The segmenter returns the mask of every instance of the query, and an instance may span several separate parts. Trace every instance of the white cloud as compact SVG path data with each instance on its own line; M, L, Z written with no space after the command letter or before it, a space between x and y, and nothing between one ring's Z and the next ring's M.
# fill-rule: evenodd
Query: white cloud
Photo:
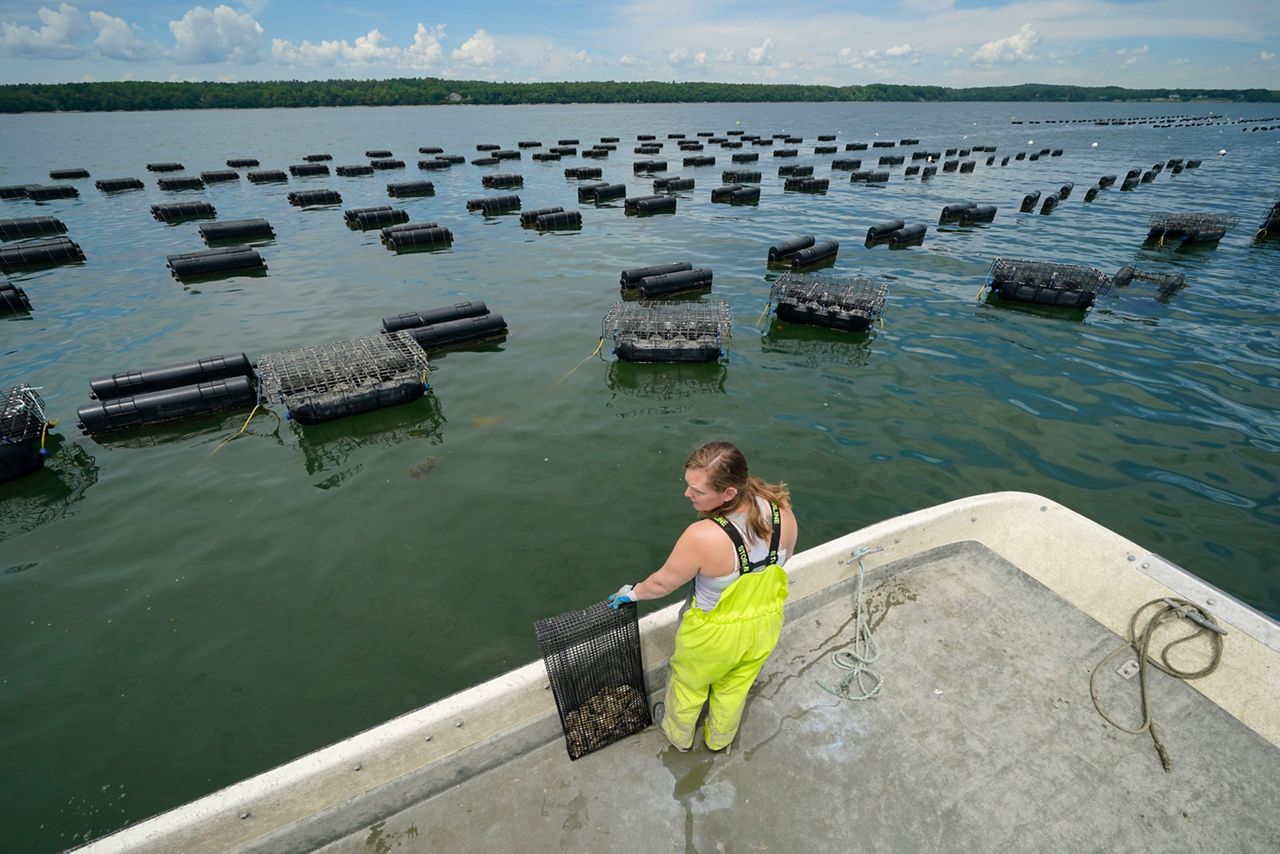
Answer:
M131 26L126 20L97 11L90 11L89 16L92 26L98 30L98 35L94 42L95 46L104 57L129 61L138 61L149 58L158 51L156 47L141 40L135 35L135 31L140 29L135 25Z
M486 66L491 65L498 59L499 51L493 38L483 29L478 29L473 35L458 48L452 51L451 58L456 62L463 62L478 66Z
M398 49L384 44L384 36L378 29L373 28L366 35L358 37L345 53L346 57L356 64L369 64L387 61L395 59L400 53Z
M840 49L837 55L837 60L839 64L847 66L857 70L864 70L868 67L868 63L864 61L863 55L850 48L846 47Z
M1131 56L1139 56L1147 54L1149 49L1148 45L1143 44L1141 47L1132 49L1122 48L1116 50L1116 54L1120 56L1130 55Z
M224 62L253 63L259 59L263 29L250 14L237 12L226 5L219 5L213 11L199 5L188 10L181 20L170 21L169 26L177 44L167 54L180 63L213 63Z
M1177 66L1181 66L1186 65L1190 63L1189 59L1184 57L1180 57L1170 61L1169 65Z
M901 45L889 47L884 52L886 56L895 57L908 56L914 51L909 42Z
M272 57L284 63L308 66L324 66L335 65L341 62L353 64L371 64L396 60L401 54L401 50L383 44L384 36L376 28L350 42L343 40L326 40L317 44L306 40L296 46L286 40L272 39ZM430 56L430 45L424 45L424 56ZM407 49L406 53L415 49L418 45L415 39L415 47Z
M619 59L619 64L625 66L631 66L636 64L637 60L633 55L627 54L623 54Z
M704 50L695 54L693 59L695 64L700 65L705 65L707 62L707 54Z
M43 25L37 30L30 27L6 22L0 24L0 46L6 51L16 55L40 58L69 58L81 55L84 49L75 42L86 30L81 11L65 2L56 10L42 6L37 13Z
M443 53L443 49L440 42L444 37L445 25L438 25L433 28L429 29L419 22L415 33L413 45L405 50L405 59L409 65L415 68L422 68L435 64L441 60Z
M1028 24L1024 24L1014 35L984 43L970 58L972 62L982 64L992 64L1016 61L1030 61L1036 59L1031 49L1040 41L1039 35Z
M1263 62L1270 62L1275 58L1276 54L1273 52L1264 50L1259 53L1258 59Z
M724 48L715 56L715 61L721 63L734 63L736 56L734 49Z
M289 65L316 66L335 65L345 48L349 47L345 41L323 41L317 44L305 40L298 46L286 40L275 38L272 42L271 54L274 59Z
M774 40L770 37L766 37L760 46L750 48L747 53L747 62L753 65L770 64L774 61L772 53L774 46Z
M285 64L311 67L343 65L400 65L418 69L427 68L441 61L443 54L442 39L446 36L443 24L429 28L419 22L414 35L413 44L403 49L386 43L386 37L376 28L350 42L346 40L325 40L315 44L304 39L299 45L282 39L273 39L271 51L274 59Z
M684 63L688 60L688 51L683 48L678 48L667 53L667 61L673 65L680 65Z

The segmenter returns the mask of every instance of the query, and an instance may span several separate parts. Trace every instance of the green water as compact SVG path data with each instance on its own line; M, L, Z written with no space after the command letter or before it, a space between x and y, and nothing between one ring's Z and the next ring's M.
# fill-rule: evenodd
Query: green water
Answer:
M595 601L657 567L692 512L682 495L682 460L701 441L728 437L744 448L757 474L790 483L806 547L898 513L989 490L1033 490L1081 511L1271 614L1280 614L1280 585L1272 571L1280 546L1280 357L1274 301L1280 242L1251 242L1280 178L1280 135L1225 126L1178 128L1011 125L1008 120L1222 112L1230 118L1268 115L1269 106L908 104L342 109L0 117L0 184L46 181L48 169L86 166L95 177L143 176L147 190L109 197L82 180L80 200L0 202L0 216L59 215L87 255L85 265L14 276L36 305L31 319L0 322L0 385L40 385L60 434L44 472L0 487L0 783L9 803L0 833L12 850L60 849L178 804L536 658L532 621ZM338 209L296 210L284 198L289 189L335 187L347 208L386 203L385 182L413 178L420 144L476 157L475 143L622 137L609 160L502 164L525 175L524 207L578 206L564 166L599 165L634 196L652 190L631 172L635 135L737 128L766 135L785 130L805 137L799 162L830 170L811 150L817 133L840 133L839 142L918 136L928 150L995 143L998 155L1061 146L1065 156L938 177L865 188L836 179L826 197L783 193L775 161L762 148L763 196L759 208L711 205L708 196L730 156L713 145L716 168L682 169L669 141L670 170L698 180L672 217L626 218L619 204L586 208L580 233L535 234L510 217L465 213L485 170L468 164L435 174L436 196L403 201L415 219L436 219L456 234L451 252L394 256L370 233L348 231ZM435 357L431 395L411 405L309 428L260 414L233 443L245 413L101 444L78 434L74 417L94 376L229 351L256 355L377 333L383 315L480 298L511 325L503 344ZM674 260L709 266L734 315L734 338L721 365L641 366L589 359L622 268ZM884 328L860 337L759 321L772 281L762 262L770 244L805 232L842 241L836 273L875 275L889 284ZM1137 285L1111 294L1084 318L1047 317L974 300L997 255L1185 273L1191 286L1164 304ZM263 215L278 237L259 246L270 272L183 287L166 274L164 255L202 248L194 223L167 227L148 216L151 203L204 197L224 220ZM248 155L281 170L310 152L332 152L335 164L364 162L370 148L390 148L410 168L369 178L296 178L286 185L218 184L196 194L161 193L144 163L179 159L194 173ZM1242 223L1210 251L1142 246L1152 213L1199 210L1240 214ZM1174 157L1203 158L1202 168L1082 203L1095 178ZM895 217L931 225L924 246L902 252L861 246L868 225ZM964 199L1001 206L992 226L937 229L941 205ZM1023 192L1052 190L1069 180L1077 189L1051 217L1016 213Z

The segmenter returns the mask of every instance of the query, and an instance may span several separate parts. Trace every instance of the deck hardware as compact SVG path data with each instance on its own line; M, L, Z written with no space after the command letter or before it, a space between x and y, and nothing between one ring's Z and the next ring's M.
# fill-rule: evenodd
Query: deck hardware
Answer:
M1181 616L1185 617L1205 629L1213 632L1225 637L1227 633L1223 628L1205 619L1205 617L1199 610L1192 606L1180 606L1175 602L1168 598L1162 599L1166 605L1173 609L1180 610Z
M870 554L884 551L883 546L870 547L864 546L852 551L849 558L840 562L843 565L848 565Z
M1130 679L1139 673L1139 662L1135 659L1130 659L1122 664L1117 670L1117 673L1125 679Z

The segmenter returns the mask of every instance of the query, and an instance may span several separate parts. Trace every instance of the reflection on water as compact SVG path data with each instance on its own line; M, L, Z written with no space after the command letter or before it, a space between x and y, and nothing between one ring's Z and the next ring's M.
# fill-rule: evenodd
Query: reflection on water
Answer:
M446 421L440 401L434 393L429 392L415 402L305 427L290 421L290 427L297 439L297 446L301 451L307 472L312 475L326 473L331 475L315 485L323 489L335 488L361 469L360 463L349 464L353 455L366 448L396 446L408 442L425 442L433 447L444 443L443 427ZM413 477L423 477L431 468L427 465L409 473Z
M106 449L146 449L172 444L202 444L221 443L236 435L241 428L256 434L273 432L265 423L270 420L261 409L255 414L251 426L245 422L253 411L251 406L240 411L187 418L178 422L141 427L120 432L92 436L88 438Z
M610 363L606 376L607 385L613 391L631 396L667 400L707 394L724 394L727 372L726 366L718 362L696 363L639 363L617 360Z
M1064 306L1044 305L1000 298L995 291L988 290L985 295L985 304L998 308L1066 321L1083 321L1088 314L1088 310Z
M66 443L54 434L48 444L50 455L41 470L18 480L0 485L0 542L19 534L31 531L45 524L69 516L73 506L83 498L87 490L97 482L99 474L96 462L78 442Z
M802 324L791 323L772 317L769 326L761 340L763 352L783 354L796 358L801 365L813 368L836 364L863 368L870 361L875 331L849 332Z

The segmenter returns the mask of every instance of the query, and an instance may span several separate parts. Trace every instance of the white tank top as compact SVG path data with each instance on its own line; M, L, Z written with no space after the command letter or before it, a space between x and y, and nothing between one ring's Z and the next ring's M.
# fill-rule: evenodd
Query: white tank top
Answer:
M722 576L712 577L698 573L694 579L694 598L692 606L704 611L711 611L717 604L724 590L741 576L740 569L736 568L733 572ZM748 528L745 512L726 514L725 518L739 531L748 550L748 559L753 564L763 560L768 556L769 540L754 537ZM762 498L756 498L757 504L767 519L770 514L769 502ZM778 564L785 564L787 556L785 548L779 547Z

